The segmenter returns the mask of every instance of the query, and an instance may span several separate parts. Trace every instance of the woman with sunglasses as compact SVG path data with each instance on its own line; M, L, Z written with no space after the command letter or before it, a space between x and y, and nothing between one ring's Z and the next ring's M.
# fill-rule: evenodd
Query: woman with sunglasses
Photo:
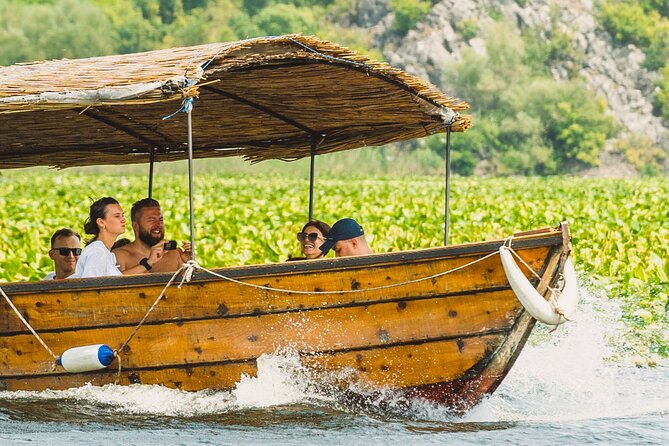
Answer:
M295 260L316 259L324 256L324 253L318 249L324 242L328 235L330 230L330 225L316 219L305 224L301 232L297 233L297 238L301 246L301 251L304 257L300 258L292 258L288 260Z
M80 278L106 276L116 276L124 274L137 274L146 272L157 262L162 258L163 250L163 243L159 243L152 247L149 257L142 259L139 265L127 269L122 273L118 267L115 255L110 251L118 236L125 232L126 221L123 210L116 199L110 197L104 197L91 204L89 216L84 226L85 233L94 237L87 241L87 245L81 254L76 267L76 272L74 276Z

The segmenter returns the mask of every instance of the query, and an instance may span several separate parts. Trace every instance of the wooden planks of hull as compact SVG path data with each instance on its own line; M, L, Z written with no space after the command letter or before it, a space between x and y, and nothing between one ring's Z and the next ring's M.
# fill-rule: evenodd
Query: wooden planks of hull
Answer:
M385 388L394 390L432 383L454 380L485 358L501 344L505 335L499 333L463 338L423 342L414 344L354 349L325 353L302 354L302 362L309 367L314 379L344 388L356 383L371 389ZM257 376L256 360L238 361L224 361L217 363L201 363L176 366L146 367L123 366L118 384L158 384L189 391L207 389L230 390L239 380L241 375ZM108 369L82 374L70 374L63 372L4 377L0 381L4 390L33 390L37 388L64 389L88 384L101 385L114 383L118 377L115 364ZM333 370L340 371L335 374L329 374Z
M364 348L433 339L440 339L507 330L512 326L522 307L514 298L511 290L410 301L391 302L249 316L173 322L144 325L123 354L124 365L128 367L153 367L251 359L263 354L286 348L302 352L322 352ZM54 361L30 333L3 337L0 341L0 363L8 368L2 376L47 373ZM45 342L58 353L74 346L103 343L112 346L120 346L135 327L130 325L122 327L99 328L95 327L41 334Z

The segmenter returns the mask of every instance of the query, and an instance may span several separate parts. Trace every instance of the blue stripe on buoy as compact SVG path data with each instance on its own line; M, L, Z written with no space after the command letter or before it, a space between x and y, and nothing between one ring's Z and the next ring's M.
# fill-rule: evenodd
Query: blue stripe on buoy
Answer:
M105 366L109 366L112 362L114 357L114 353L112 349L106 345L102 344L98 351L98 359L101 364Z

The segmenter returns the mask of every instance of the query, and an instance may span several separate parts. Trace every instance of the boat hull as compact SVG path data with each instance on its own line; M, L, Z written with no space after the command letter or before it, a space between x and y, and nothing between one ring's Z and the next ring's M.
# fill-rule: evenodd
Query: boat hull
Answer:
M87 384L158 384L185 390L232 389L243 375L255 376L260 355L287 351L296 352L309 370L343 390L396 391L410 397L420 397L458 409L467 409L497 388L519 354L534 325L508 284L497 251L503 240L455 246L347 258L310 261L199 271L183 286L172 285L130 342L119 353L119 358L108 369L72 374L53 366L54 360L4 302L4 317L0 324L0 389L8 390L63 389ZM122 346L164 288L171 275L148 275L2 285L12 302L56 354L80 345L106 344L116 350ZM550 228L513 238L512 248L543 278L537 289L543 293L547 285L556 283L569 240L564 228Z

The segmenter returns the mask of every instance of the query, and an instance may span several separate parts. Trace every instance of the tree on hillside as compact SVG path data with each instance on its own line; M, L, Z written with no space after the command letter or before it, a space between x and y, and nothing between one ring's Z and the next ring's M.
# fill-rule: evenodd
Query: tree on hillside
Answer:
M461 61L446 67L443 82L447 91L457 91L458 95L472 104L475 128L460 138L458 143L459 161L466 160L470 161L459 166L461 174L471 174L474 170L473 162L484 163L487 173L504 174L551 174L597 165L605 140L613 135L615 127L612 119L605 114L606 105L579 81L557 81L542 72L536 73L530 70L523 39L505 24L499 24L491 29L486 40L486 55L465 51Z

